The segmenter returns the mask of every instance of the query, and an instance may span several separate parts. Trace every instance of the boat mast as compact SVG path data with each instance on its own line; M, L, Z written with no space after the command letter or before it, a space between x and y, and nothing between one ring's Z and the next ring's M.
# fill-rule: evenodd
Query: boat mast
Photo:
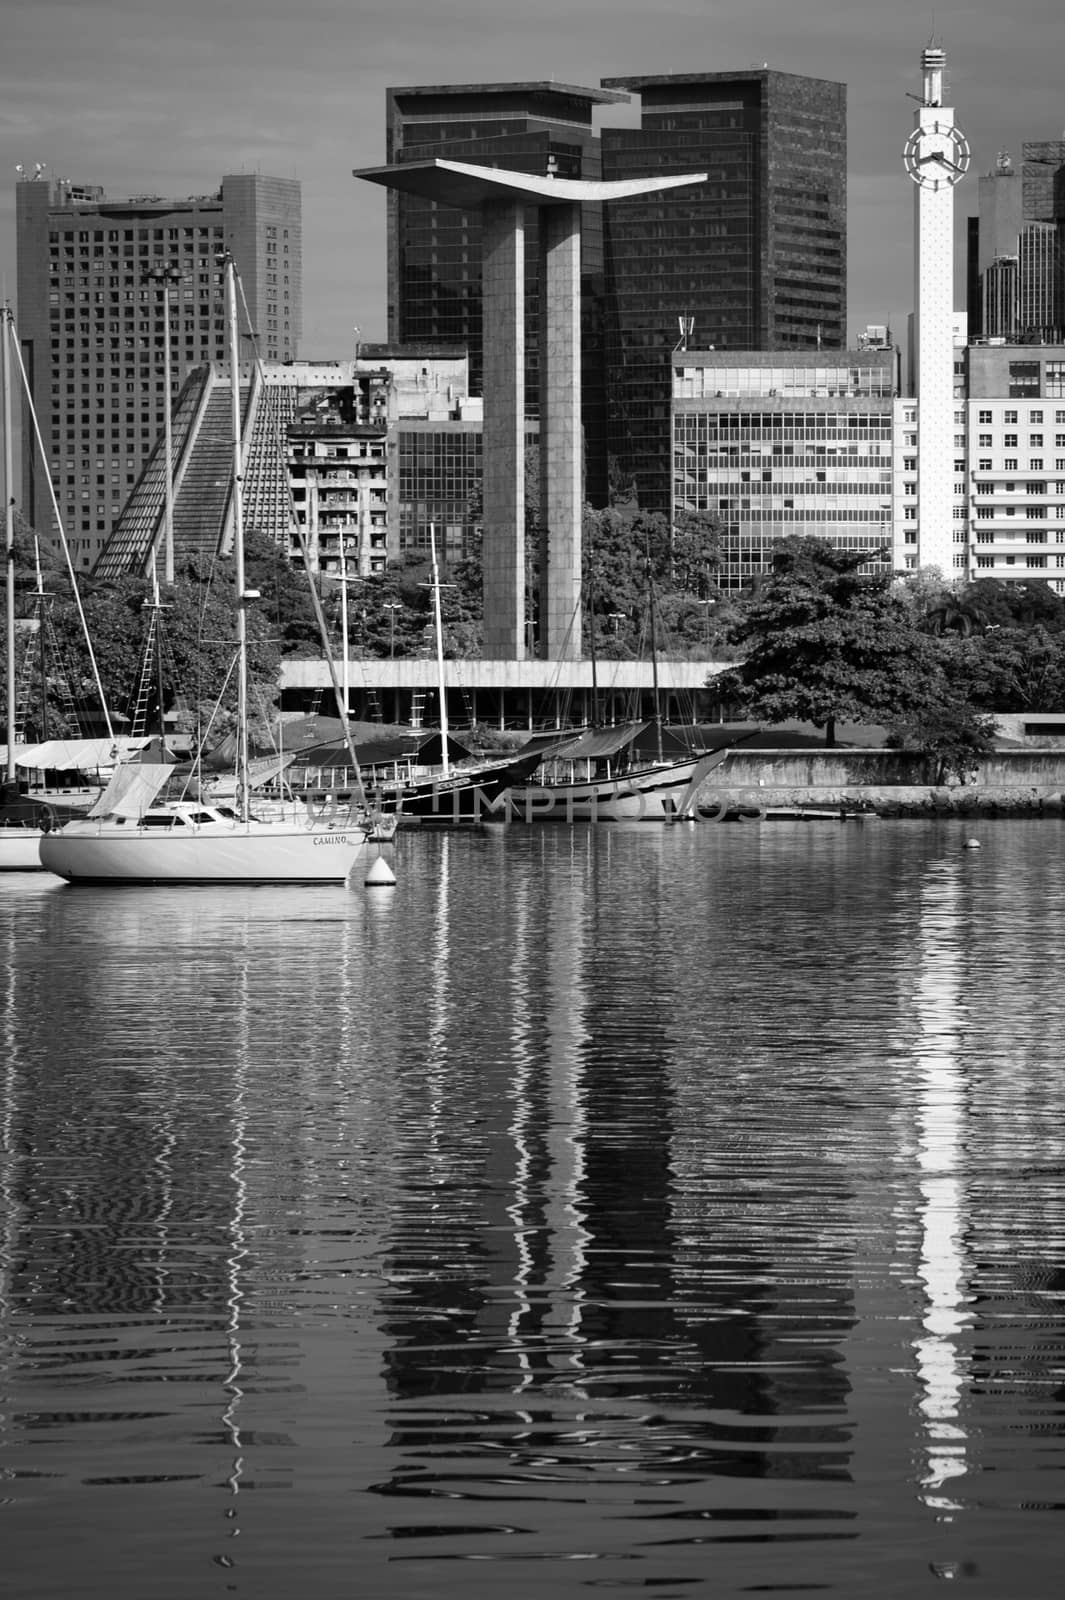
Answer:
M15 688L15 597L13 465L13 424L11 414L11 387L9 363L9 343L11 324L11 308L5 304L0 310L0 317L3 407L3 487L5 506L6 592L6 659L7 675L6 698L6 782L13 783L16 777L15 750L16 693Z
M115 734L83 605L71 553L57 499L48 456L41 431L28 376L18 345L10 309L7 308L6 318L10 327L11 341L20 375L22 390L47 486L54 519L64 556L68 575L109 740L114 741Z
M154 616L154 661L159 712L160 759L165 762L167 753L164 707L164 678L162 616L162 607L159 587L156 555L153 549L152 562L153 612Z
M35 607L39 641L39 658L41 702L39 742L47 742L49 734L48 723L48 691L46 627L47 615L45 602L49 598L45 593L43 586L43 576L41 567L39 538L34 534L34 545L35 576L36 580Z
M444 669L443 643L439 571L437 561L434 524L429 524L431 557L432 587L434 611L440 723L442 744L442 773L445 778L449 776L447 696Z
M588 612L590 662L591 668L591 724L593 728L599 726L599 706L596 637L596 608L597 592L595 586L594 574L590 569L589 579Z
M651 651L654 718L656 734L656 750L657 760L661 763L664 758L663 749L662 722L658 670L656 630L655 622L656 600L649 548L646 557L646 570L649 604L649 638Z
M237 604L237 768L241 799L240 806L242 820L247 824L250 813L250 799L248 791L248 738L247 719L248 697L247 636L247 604L255 595L245 589L243 528L241 415L237 325L236 272L232 254L225 252L225 287L230 363L232 450L232 488L233 542Z

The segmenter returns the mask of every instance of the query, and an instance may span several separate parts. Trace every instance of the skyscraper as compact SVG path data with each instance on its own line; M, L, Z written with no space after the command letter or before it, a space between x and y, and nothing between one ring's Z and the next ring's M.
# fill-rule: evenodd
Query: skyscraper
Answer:
M651 174L665 166L708 170L706 183L610 208L605 221L608 432L613 467L620 476L634 480L642 505L663 511L669 507L671 355L683 343L702 350L768 351L840 347L846 342L846 92L845 85L765 69L606 79L603 85L641 95L641 127L602 129L603 177L613 179Z
M970 337L1059 343L1065 336L1065 140L1023 143L1019 174L1007 152L1000 152L994 169L978 179L978 217L969 221L968 308Z
M628 96L552 82L517 82L393 88L388 91L386 148L389 165L437 157L538 175L552 172L563 178L599 177L599 141L592 129L592 107L626 100ZM388 322L390 343L438 341L469 346L471 392L480 393L482 369L480 269L482 235L480 214L442 207L418 196L390 190L388 198ZM526 238L527 369L531 411L536 403L538 289L536 237ZM585 207L582 230L583 270L586 276L601 271L601 225L598 207Z
M226 336L220 251L228 248L235 258L262 357L283 361L297 354L302 304L301 201L299 181L255 175L226 176L215 194L178 199L145 196L109 201L102 188L40 177L17 184L18 322L36 412L62 520L76 565L91 568L163 428L165 413L165 357L169 341L172 396L193 367L224 357ZM26 513L42 532L55 535L54 515L29 428L23 442L23 499ZM156 273L171 268L174 282L164 295ZM169 308L169 327L164 326L164 302Z

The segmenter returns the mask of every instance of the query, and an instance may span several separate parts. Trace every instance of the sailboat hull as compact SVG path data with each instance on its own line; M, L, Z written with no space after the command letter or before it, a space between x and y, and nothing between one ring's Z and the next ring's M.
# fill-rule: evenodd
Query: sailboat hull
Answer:
M694 756L689 759L630 771L615 777L580 781L514 785L510 792L510 813L513 820L570 822L579 821L599 822L644 820L661 822L676 814L700 759Z
M167 828L131 822L122 826L107 818L98 824L90 820L75 822L42 838L39 848L40 865L71 883L100 884L169 884L178 885L344 883L366 848L365 833L359 828L309 828L263 822L210 822L200 827L178 826Z
M0 873L18 871L43 871L39 852L40 842L45 836L39 828L28 826L1 826L0 831Z

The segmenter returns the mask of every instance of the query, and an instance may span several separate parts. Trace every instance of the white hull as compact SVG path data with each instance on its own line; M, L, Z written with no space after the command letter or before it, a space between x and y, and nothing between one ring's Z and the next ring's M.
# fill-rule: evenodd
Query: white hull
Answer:
M0 872L44 870L39 853L40 842L45 836L40 829L32 827L0 827Z
M680 761L633 771L612 779L596 779L566 783L515 785L509 792L508 813L513 820L535 821L544 820L599 822L645 820L661 822L675 815L690 784L700 758L692 757Z
M43 837L38 851L43 867L70 882L106 884L225 884L344 883L367 844L362 828L311 827L283 822L212 821L197 827L185 826L166 828L139 825L134 819L120 825L111 817L73 822Z

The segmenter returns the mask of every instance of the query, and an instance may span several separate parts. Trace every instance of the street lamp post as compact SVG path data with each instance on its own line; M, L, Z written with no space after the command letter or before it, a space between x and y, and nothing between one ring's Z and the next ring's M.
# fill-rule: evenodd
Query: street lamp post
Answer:
M717 603L714 598L698 599L695 603L704 610L704 648L706 660L710 659L711 635L711 615Z
M389 614L389 658L394 660L395 628L395 614L398 610L402 610L402 604L395 602L385 602L383 607Z
M179 268L171 263L150 269L144 275L146 280L161 285L163 293L164 351L164 450L165 454L164 515L164 581L172 587L174 579L173 487L170 326L170 288L181 282L182 276Z

